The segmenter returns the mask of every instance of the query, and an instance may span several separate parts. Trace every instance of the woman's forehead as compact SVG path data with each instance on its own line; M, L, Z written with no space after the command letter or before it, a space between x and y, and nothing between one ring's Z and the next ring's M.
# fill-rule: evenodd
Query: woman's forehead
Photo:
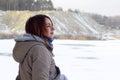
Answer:
M51 20L49 18L45 18L45 23L48 24L52 24Z

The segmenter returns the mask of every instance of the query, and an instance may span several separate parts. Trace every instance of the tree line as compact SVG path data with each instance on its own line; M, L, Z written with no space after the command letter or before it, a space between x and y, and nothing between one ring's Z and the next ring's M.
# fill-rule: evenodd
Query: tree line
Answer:
M46 10L54 10L54 8L53 4L51 0L0 0L0 10L6 11L7 10L28 10L33 11Z
M110 17L100 15L96 14L92 14L91 16L95 21L101 25L103 25L103 27L105 27L107 29L120 29L120 16Z

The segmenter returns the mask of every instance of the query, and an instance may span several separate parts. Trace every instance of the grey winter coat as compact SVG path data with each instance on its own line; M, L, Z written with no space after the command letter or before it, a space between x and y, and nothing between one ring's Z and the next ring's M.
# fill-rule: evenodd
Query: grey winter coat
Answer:
M26 35L30 37L29 39L27 38L28 39L22 38L24 39L18 39L15 46L13 50L13 56L16 61L19 62L19 73L17 77L17 80L59 80L60 76L60 71L59 69L55 64L53 57L53 55L46 46L43 41L39 40L40 41L36 41L32 38L31 37L30 35Z

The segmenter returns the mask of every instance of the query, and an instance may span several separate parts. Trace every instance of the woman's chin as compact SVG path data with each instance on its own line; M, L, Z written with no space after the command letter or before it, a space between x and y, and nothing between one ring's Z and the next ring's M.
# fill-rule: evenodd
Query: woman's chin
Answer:
M54 36L47 36L50 38L54 38Z

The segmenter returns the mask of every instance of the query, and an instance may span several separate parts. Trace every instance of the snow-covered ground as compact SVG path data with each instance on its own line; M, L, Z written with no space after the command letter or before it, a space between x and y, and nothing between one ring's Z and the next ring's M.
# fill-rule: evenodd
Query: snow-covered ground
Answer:
M120 80L120 75L119 77L120 71L120 51L119 53L120 45L120 41L118 40L99 41L91 41L65 40L54 40L53 45L54 43L54 52L55 56L54 58L56 62L56 63L60 68L63 74L65 74L68 78L70 80ZM16 74L17 76L18 67L18 63L15 62L10 54L11 54L15 43L14 40L10 39L12 40L0 40L0 80L15 80Z

